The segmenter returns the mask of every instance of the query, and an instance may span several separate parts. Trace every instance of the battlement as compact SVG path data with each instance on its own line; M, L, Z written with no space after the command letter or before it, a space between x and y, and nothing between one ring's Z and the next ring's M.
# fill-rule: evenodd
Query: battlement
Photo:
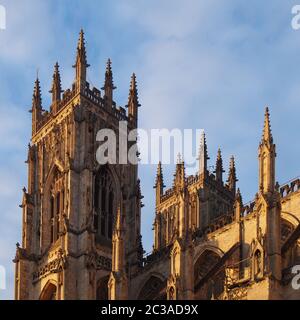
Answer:
M83 30L81 31L77 49L76 64L73 66L76 70L75 78L71 88L64 91L62 90L60 73L58 63L55 63L52 86L50 92L52 95L52 101L49 110L43 110L42 103L42 97L39 79L36 79L34 88L32 108L32 135L34 135L52 119L75 98L82 97L86 99L103 110L108 113L118 121L128 121L134 129L137 125L138 107L140 107L138 99L138 94L135 74L132 75L130 85L128 103L126 106L128 109L128 115L125 108L117 106L113 98L113 92L116 88L113 82L113 77L110 58L108 59L106 68L104 86L100 89L103 90L103 96L100 90L94 87L90 89L90 85L87 79L87 68L90 66L87 62Z
M223 194L227 197L229 198L233 198L234 196L228 185L223 183L219 183L216 179L215 175L211 174L209 174L204 182L205 183L213 187ZM191 175L186 178L185 179L185 183L186 187L189 187L199 183L203 177L201 175L195 174L197 175ZM161 197L161 201L162 203L166 201L172 197L175 193L175 186L174 184L171 188L167 189Z
M231 224L234 220L234 214L232 213L227 213L218 217L211 221L211 223L207 226L206 227L197 229L194 233L193 236L194 239L199 238L201 238L209 234L221 229L227 225Z
M300 189L300 178L296 177L298 178L296 178L287 184L284 185L280 187L279 191L282 198L284 198L292 194L293 193L298 192Z
M253 213L255 204L255 200L251 201L244 205L241 212L241 216L244 217L252 213Z

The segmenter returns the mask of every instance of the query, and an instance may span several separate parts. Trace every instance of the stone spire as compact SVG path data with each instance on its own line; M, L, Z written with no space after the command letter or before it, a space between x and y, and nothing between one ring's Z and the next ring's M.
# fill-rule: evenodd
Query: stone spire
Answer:
M137 124L138 116L138 107L140 107L139 101L138 98L138 92L137 88L136 77L135 73L133 73L131 79L129 94L128 103L127 108L128 106L128 113L129 117L133 118L136 124Z
M216 165L214 173L216 174L216 181L220 182L221 184L223 181L223 175L224 171L223 168L223 164L221 152L220 147L218 150L217 156Z
M76 68L76 78L75 82L76 90L78 91L82 91L85 89L87 68L90 66L87 62L86 52L84 34L83 30L81 29L78 42L77 49L76 62L74 66L72 67Z
M163 194L163 190L165 186L164 183L163 179L162 166L160 161L158 164L157 171L156 180L154 188L156 189L156 205L158 205L160 203L161 197Z
M262 139L259 146L259 189L261 193L273 192L275 189L275 169L276 147L274 143L273 144L273 139L271 131L270 119L269 110L267 106L265 110L264 125Z
M270 120L269 109L270 108L266 107L265 112L264 125L262 139L261 143L266 143L270 145L273 143L273 139L271 129Z
M231 190L235 195L236 189L236 183L238 180L236 176L236 172L234 156L232 156L230 160L229 172L227 181L230 192Z
M52 106L53 108L52 110L55 114L56 112L56 105L61 99L61 94L63 91L61 87L61 79L60 75L58 62L56 62L54 69L53 79L52 83L52 87L50 91L48 92L52 93Z
M116 88L113 83L113 75L111 65L111 61L112 60L108 59L106 67L105 78L104 87L103 85L102 90L104 90L104 97L106 101L107 105L111 107L113 102L113 90L116 89Z
M33 95L32 104L32 108L30 112L32 113L32 134L35 134L38 128L38 124L41 119L42 115L42 101L40 83L38 76L35 82Z
M198 157L199 163L199 175L206 175L207 171L207 160L211 159L208 156L207 150L207 146L205 132L203 131L201 135L199 153L199 159Z

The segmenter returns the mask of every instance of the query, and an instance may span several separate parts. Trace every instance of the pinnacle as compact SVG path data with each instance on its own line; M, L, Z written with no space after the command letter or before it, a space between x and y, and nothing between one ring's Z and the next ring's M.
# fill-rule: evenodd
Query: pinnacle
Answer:
M273 143L273 139L271 130L270 119L269 109L267 106L265 110L264 122L264 126L263 133L262 142L268 142Z
M36 107L40 107L41 108L42 101L41 94L40 82L38 76L35 81L33 97L33 103Z
M116 88L113 83L113 79L112 66L111 68L112 63L110 58L108 58L106 65L105 78L104 87L103 85L102 90L105 90L109 88L112 89L116 89Z
M87 67L89 67L88 62L87 64L86 49L85 45L84 32L82 28L79 35L79 38L77 47L77 51L76 64L78 61L83 64Z
M130 87L129 91L128 104L127 106L129 107L131 103L132 104L137 107L141 107L140 106L138 99L138 92L137 87L136 76L134 72L131 77Z

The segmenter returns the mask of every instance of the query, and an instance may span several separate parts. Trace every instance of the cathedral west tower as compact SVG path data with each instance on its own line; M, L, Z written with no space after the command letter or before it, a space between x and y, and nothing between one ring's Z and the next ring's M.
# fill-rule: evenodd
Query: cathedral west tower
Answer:
M107 62L103 92L95 88L91 88L87 80L88 65L84 33L80 31L74 67L75 77L72 87L63 92L61 85L61 76L58 63L55 64L51 90L52 102L47 112L43 107L40 81L36 78L32 104L32 135L28 150L28 187L24 188L22 205L23 217L22 243L17 245L15 261L16 270L15 291L15 299L108 299L108 281L115 262L112 260L113 242L119 229L115 231L118 208L122 208L122 223L131 229L125 234L122 230L122 238L124 259L123 263L125 272L132 272L140 265L143 251L141 245L140 224L141 196L137 165L127 164L112 164L100 165L96 160L96 153L99 143L95 141L98 130L105 128L112 128L118 138L119 121L126 121L129 130L136 128L138 121L138 103L136 77L132 76L129 93L128 115L125 108L118 107L113 96L114 88L111 61Z

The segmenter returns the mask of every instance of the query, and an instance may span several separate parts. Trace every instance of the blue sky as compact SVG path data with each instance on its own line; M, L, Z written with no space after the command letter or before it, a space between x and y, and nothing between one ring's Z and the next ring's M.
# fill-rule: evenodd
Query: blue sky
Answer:
M219 145L222 149L226 171L230 156L235 154L239 184L245 202L252 199L257 190L257 149L262 130L264 107L269 104L274 138L277 145L277 178L280 184L300 175L299 156L300 75L300 32L291 28L291 8L298 2L285 0L262 1L208 0L171 0L116 0L112 1L72 0L0 0L7 10L7 29L0 32L0 263L7 268L7 290L0 292L0 298L13 298L13 283L15 243L21 239L21 189L27 182L25 161L31 128L29 109L31 105L33 84L38 68L42 87L44 107L49 106L50 88L54 64L57 60L61 67L63 88L69 88L74 78L74 71L71 67L74 62L76 45L80 28L85 29L89 64L88 80L93 86L102 87L107 57L112 58L115 84L118 88L114 94L119 105L125 105L127 101L130 76L133 71L137 74L141 106L140 111L140 127L145 128L204 128L207 134L208 150L213 166ZM150 251L152 244L152 224L154 213L154 192L155 166L143 165L140 170L145 207L143 211L143 240L146 251ZM166 185L170 186L172 182L174 165L163 167Z

